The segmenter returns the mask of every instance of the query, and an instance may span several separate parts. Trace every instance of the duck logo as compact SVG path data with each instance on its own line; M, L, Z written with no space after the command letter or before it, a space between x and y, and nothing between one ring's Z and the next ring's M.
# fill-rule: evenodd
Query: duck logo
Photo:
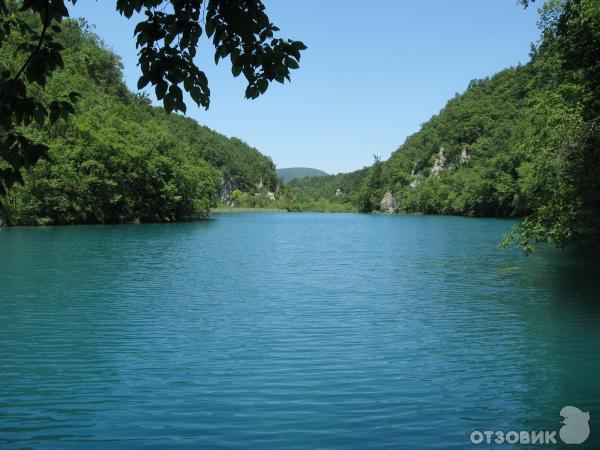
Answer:
M566 406L561 409L560 414L564 419L561 423L563 424L560 430L559 435L562 441L567 444L580 444L586 441L590 433L590 428L588 423L590 419L589 412L582 412L579 408L572 406Z

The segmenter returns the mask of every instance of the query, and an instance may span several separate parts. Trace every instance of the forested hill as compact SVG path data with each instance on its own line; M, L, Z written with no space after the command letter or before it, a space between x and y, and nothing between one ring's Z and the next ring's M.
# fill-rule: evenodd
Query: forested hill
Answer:
M280 168L276 169L277 175L282 178L284 182L288 182L292 180L307 177L312 177L325 176L329 174L321 170L312 168L302 167L294 167L292 168Z
M440 113L422 125L420 131L411 136L384 162L376 160L372 167L348 174L291 181L289 186L302 202L320 198L333 203L347 203L364 212L376 211L524 218L523 223L507 238L506 243L519 243L529 252L536 242L550 242L560 247L578 241L600 248L600 55L600 2L593 0L571 0L563 2L547 2L541 11L542 40L532 49L532 60L527 65L507 69L489 78L472 81L464 93L450 100Z
M71 20L64 22L60 40L63 47L64 69L55 73L45 89L48 95L58 98L72 90L82 94L75 106L76 114L51 126L30 125L27 131L36 141L50 146L49 156L52 162L42 161L25 173L23 185L15 184L0 201L0 222L7 224L113 223L147 221L169 221L187 217L205 216L219 198L237 188L245 192L277 190L277 178L272 160L238 139L225 137L188 118L164 112L163 108L153 107L147 98L129 91L123 81L119 57L107 49L84 23ZM12 57L14 50L8 44L0 49L0 69L10 69L19 63Z
M510 187L501 184L511 184L512 175L502 173L514 169L504 160L519 157L515 153L528 102L527 96L532 76L531 65L504 70L488 79L472 81L464 93L451 99L441 111L427 122L385 161L376 161L372 167L345 174L292 181L289 185L302 200L321 197L341 203L352 203L360 210L366 212L375 210L419 212L437 214L458 214L492 216L520 216L527 210L514 202L514 193ZM381 204L388 190L391 194L392 204Z

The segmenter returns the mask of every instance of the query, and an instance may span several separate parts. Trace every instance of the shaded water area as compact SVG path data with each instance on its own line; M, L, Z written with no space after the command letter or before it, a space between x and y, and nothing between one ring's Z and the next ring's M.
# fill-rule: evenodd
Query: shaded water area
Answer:
M597 262L572 252L561 254L549 249L525 258L518 249L499 250L497 243L514 222L470 218L277 213L263 214L217 215L207 221L160 225L24 228L0 230L0 448L86 449L131 448L245 448L268 449L319 448L469 448L472 430L560 430L560 408L571 404L591 413L591 435L585 444L571 448L600 447L600 281Z

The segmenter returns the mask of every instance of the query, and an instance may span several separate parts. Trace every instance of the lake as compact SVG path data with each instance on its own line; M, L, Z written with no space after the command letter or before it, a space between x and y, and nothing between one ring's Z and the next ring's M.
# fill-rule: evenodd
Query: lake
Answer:
M0 229L0 448L87 449L253 448L258 449L360 448L455 449L474 448L469 439L474 430L560 430L560 409L570 404L590 413L591 436L580 448L600 447L600 280L598 263L572 251L561 254L549 248L525 258L519 249L498 249L499 239L514 225L513 221L451 217L339 214L277 213L215 215L211 220L174 224Z

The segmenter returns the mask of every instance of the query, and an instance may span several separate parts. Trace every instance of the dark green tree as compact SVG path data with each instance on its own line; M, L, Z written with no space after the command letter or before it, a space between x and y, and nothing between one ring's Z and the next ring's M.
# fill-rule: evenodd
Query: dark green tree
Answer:
M548 1L542 9L541 24L544 38L535 50L532 62L536 75L533 81L536 89L533 99L535 107L530 110L529 119L534 126L525 143L527 150L527 161L520 168L522 194L529 202L533 211L510 235L506 243L518 242L529 252L536 242L546 242L562 247L573 242L581 241L594 248L600 248L600 182L597 174L600 169L600 3L595 0L572 0L564 2Z
M24 225L100 223L161 222L203 217L233 188L243 189L252 195L260 184L274 191L275 171L272 160L238 139L225 137L181 115L165 113L164 108L153 107L145 95L131 93L123 81L120 58L106 48L98 37L92 33L84 20L75 21L68 19L62 23L63 30L56 40L66 48L62 53L64 68L54 72L47 82L45 92L47 96L60 97L73 88L82 93L69 120L42 126L34 123L22 128L22 132L46 145L51 162L41 160L34 166L23 172L24 183L12 185L0 199L0 224Z
M381 157L374 155L374 162L364 181L361 189L358 195L358 208L360 212L371 212L378 209L381 198L382 181L382 166Z
M233 76L243 74L247 80L246 97L253 99L264 93L272 81L283 82L290 79L290 70L298 68L301 53L306 47L302 42L276 38L275 33L280 30L270 21L261 0L116 0L116 10L129 19L133 14L143 12L145 19L140 21L135 28L136 44L139 49L139 63L142 74L138 81L138 89L151 85L167 111L186 111L183 95L184 89L198 105L209 108L210 92L205 74L195 62L200 37L204 34L211 39L215 48L214 62L229 57ZM32 166L41 158L48 158L47 147L21 130L34 121L41 125L48 121L53 123L74 113L73 103L79 94L73 92L61 98L49 98L44 94L47 81L57 68L63 67L62 53L65 48L56 41L62 30L61 23L69 15L65 0L0 0L0 53L3 57L0 67L0 194L16 182L22 182L21 170Z
M527 253L534 249L536 243L549 243L560 248L579 242L590 248L600 249L600 96L600 2L596 0L548 0L540 10L541 40L532 47L532 60L527 64L504 70L488 78L472 81L465 92L451 99L439 113L424 124L418 132L408 138L388 160L382 163L382 187L391 190L405 212L520 218L522 222L504 242L520 244ZM348 200L365 212L377 208L376 200L384 191L372 187L375 167L348 174L294 181L290 184L298 197L306 201L319 198L326 187L330 193L336 187L345 185L344 193L360 192L359 196L349 195L331 200L338 202Z

